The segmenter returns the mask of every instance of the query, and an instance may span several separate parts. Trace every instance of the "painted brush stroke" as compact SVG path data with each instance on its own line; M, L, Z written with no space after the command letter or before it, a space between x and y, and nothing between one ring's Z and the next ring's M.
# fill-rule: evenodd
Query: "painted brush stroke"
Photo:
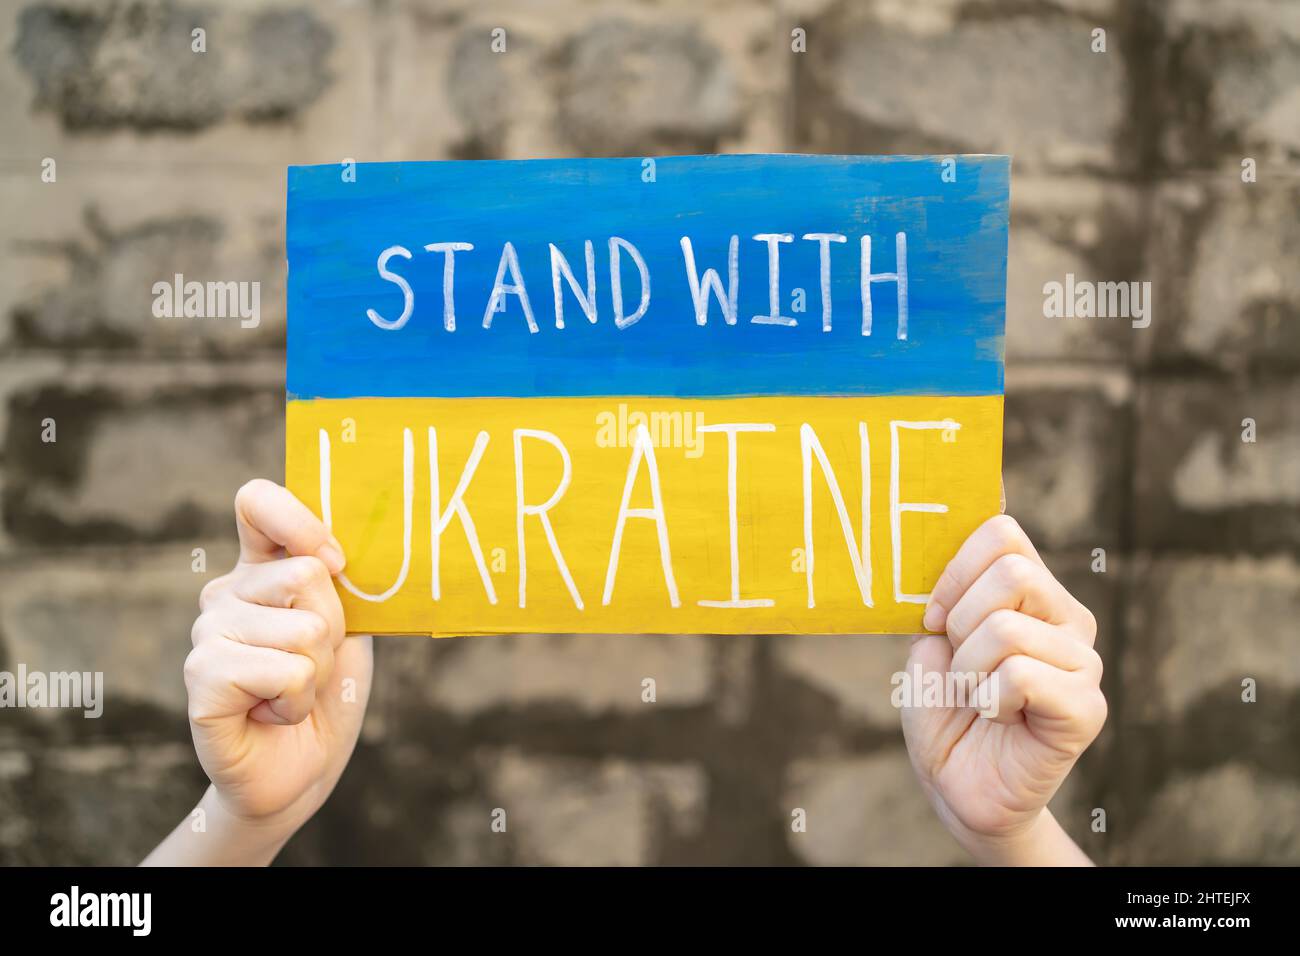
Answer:
M963 538L999 506L1009 160L1004 157L877 157L762 155L634 159L360 164L351 182L333 165L289 168L287 480L291 489L329 521L350 557L341 592L351 632L442 634L517 632L913 632L930 585Z

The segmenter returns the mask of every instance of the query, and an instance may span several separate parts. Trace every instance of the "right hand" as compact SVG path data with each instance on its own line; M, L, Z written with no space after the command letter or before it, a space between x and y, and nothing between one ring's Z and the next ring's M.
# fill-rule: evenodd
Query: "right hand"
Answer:
M206 584L199 599L201 612L192 629L193 648L184 665L191 730L198 757L225 810L246 823L301 826L331 793L357 742L370 690L373 658L371 636L345 637L343 609L330 577L344 568L343 550L318 518L285 488L259 478L244 485L234 498L241 557L232 571Z
M1013 518L1003 514L989 519L969 536L940 577L930 597L923 623L928 630L944 632L920 637L912 644L908 672L961 676L996 694L990 714L950 701L940 705L903 708L902 724L908 752L924 789L948 830L983 863L1054 865L1090 862L1053 819L1047 806L1081 754L1099 734L1108 710L1101 690L1102 660L1093 647L1097 631L1096 619L1049 571L1029 538Z

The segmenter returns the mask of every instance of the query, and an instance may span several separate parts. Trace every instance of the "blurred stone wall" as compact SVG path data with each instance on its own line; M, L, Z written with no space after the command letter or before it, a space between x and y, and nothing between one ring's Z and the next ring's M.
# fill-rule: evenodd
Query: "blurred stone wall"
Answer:
M1057 573L1098 614L1112 716L1055 803L1056 813L1089 853L1106 863L1300 863L1300 23L1300 4L1286 0L863 0L659 0L94 2L0 0L0 669L104 670L110 696L101 720L46 711L0 710L0 863L134 863L194 805L204 783L188 741L181 670L199 587L235 559L231 496L248 476L283 476L283 181L288 163L734 151L1012 153L1006 497ZM888 692L907 641L872 637L552 636L378 641L375 691L360 747L334 798L280 858L291 863L961 863L913 782ZM263 323L153 319L151 285L173 275L262 282ZM1043 318L1043 286L1066 277L1153 282L1154 322ZM491 833L489 814L508 806L509 833ZM640 681L655 676L660 700L642 704ZM192 28L206 29L207 52L190 52ZM507 52L491 53L491 30L506 29ZM794 807L808 812L808 832L791 832ZM57 421L57 443L40 441L43 419ZM1258 701L1242 702L1242 679L1258 681ZM206 549L207 572L192 571L193 548ZM1257 442L1242 442L1243 418L1256 421ZM1093 808L1106 810L1106 832L1092 832ZM1255 160L1258 181L1243 183L1243 158Z

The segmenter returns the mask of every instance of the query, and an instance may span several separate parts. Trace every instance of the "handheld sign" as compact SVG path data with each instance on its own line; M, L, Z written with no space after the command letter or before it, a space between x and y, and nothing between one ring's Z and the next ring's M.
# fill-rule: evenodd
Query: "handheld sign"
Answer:
M350 631L439 635L512 632L915 633L929 589L967 534L999 509L1009 164L1007 157L882 157L750 155L628 159L408 163L291 167L288 179L287 483L343 543L349 563L338 581Z

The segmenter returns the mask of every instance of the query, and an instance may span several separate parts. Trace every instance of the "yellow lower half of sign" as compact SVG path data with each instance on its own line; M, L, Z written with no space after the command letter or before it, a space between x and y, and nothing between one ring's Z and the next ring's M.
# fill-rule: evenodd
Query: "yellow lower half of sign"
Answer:
M906 633L919 631L925 595L966 536L999 508L1003 401L1001 396L776 397L714 398L387 398L291 400L287 408L287 487L329 521L349 560L339 586L349 632L448 635L521 632Z

